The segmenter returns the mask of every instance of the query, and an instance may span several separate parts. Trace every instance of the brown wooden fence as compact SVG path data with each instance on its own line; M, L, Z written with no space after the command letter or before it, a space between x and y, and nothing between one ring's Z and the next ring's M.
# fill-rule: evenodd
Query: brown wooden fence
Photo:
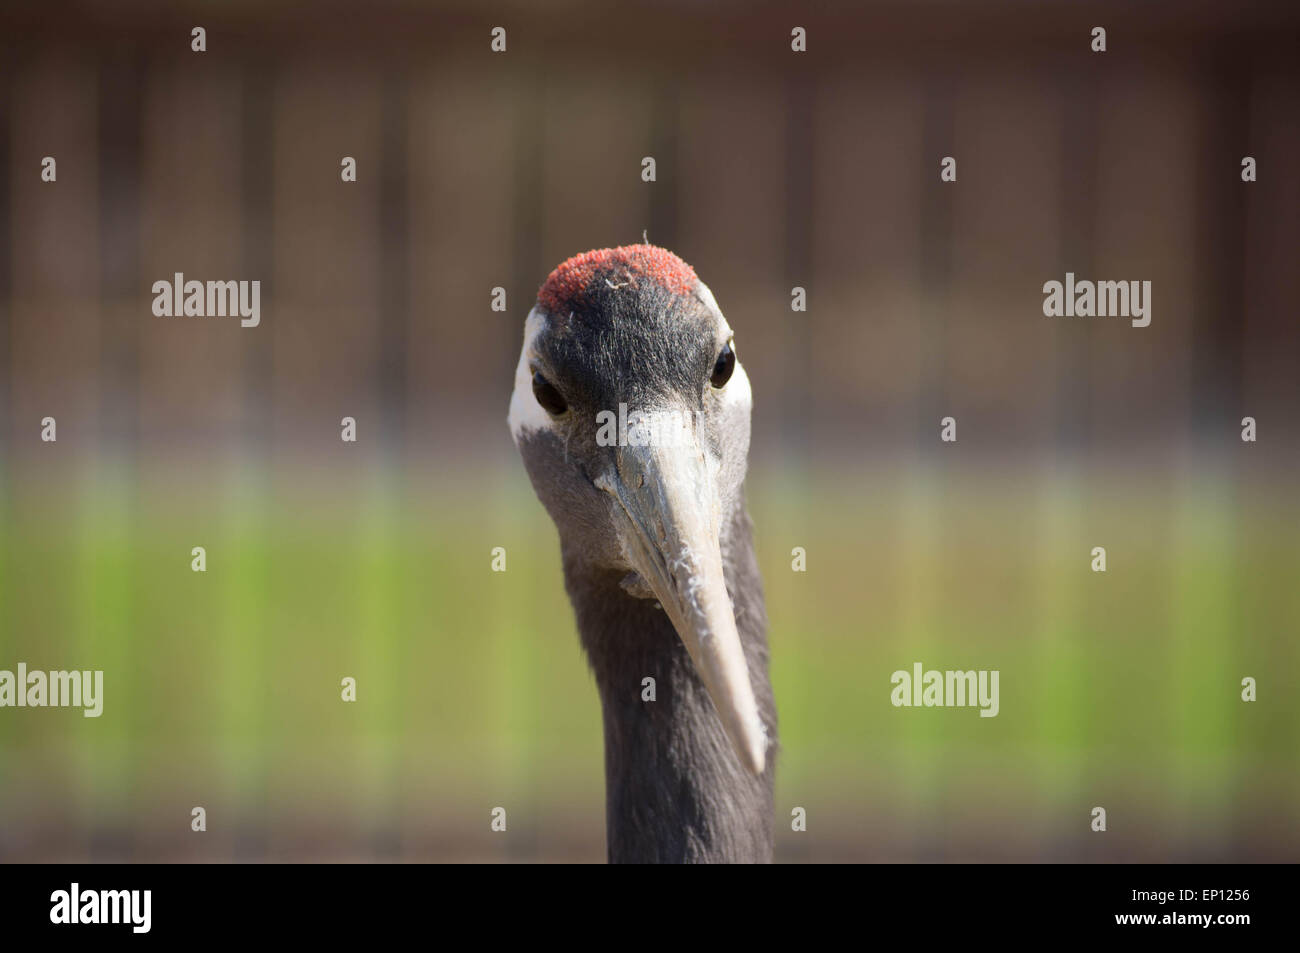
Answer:
M831 6L816 15L675 3L570 6L548 16L523 3L491 11L454 4L266 5L4 11L0 89L0 433L10 459L22 459L46 413L85 446L320 447L337 440L337 419L350 413L391 449L470 458L507 440L503 420L523 317L548 270L573 252L648 237L691 260L728 313L756 390L758 452L866 453L930 443L942 414L990 450L1178 446L1198 434L1232 437L1240 417L1251 413L1275 434L1299 435L1300 86L1294 4L1227 10L1182 4L1100 7L1018 3ZM262 280L263 325L152 317L150 285L179 271L193 277ZM1116 319L1045 319L1040 286L1065 275L1153 281L1153 323L1143 330ZM1108 52L1088 49L1093 20L1108 26ZM208 52L191 52L189 29L207 23ZM809 29L808 53L789 51L793 24ZM958 158L958 182L940 182L940 158ZM492 287L508 289L508 314L489 310ZM507 52L490 52L489 29L507 27ZM357 158L358 182L340 182L341 157ZM1259 181L1240 181L1242 156L1258 159ZM790 312L793 285L807 288L808 312ZM57 157L57 184L39 179L44 155ZM640 160L655 155L659 180L641 182Z

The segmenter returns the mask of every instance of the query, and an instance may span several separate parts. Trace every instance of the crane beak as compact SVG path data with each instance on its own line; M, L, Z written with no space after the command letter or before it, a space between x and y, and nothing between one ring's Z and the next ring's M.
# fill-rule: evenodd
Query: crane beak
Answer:
M716 708L727 735L744 765L755 774L763 773L768 740L759 713L724 576L720 545L721 507L715 481L702 451L691 438L681 445L664 447L636 446L618 447L616 473L595 482L613 495L628 518L624 541L629 559L663 607L685 647Z

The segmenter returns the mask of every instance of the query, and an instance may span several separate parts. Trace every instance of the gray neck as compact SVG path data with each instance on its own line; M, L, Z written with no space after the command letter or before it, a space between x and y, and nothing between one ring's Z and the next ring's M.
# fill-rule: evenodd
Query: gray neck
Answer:
M653 601L633 598L620 589L621 573L590 569L577 554L564 553L566 583L602 700L605 742L608 854L610 862L764 862L771 861L776 714L768 672L765 608L748 516L739 507L725 526L722 543L725 574L762 719L773 742L764 774L756 778L741 764L686 651L665 613ZM655 701L643 700L644 678L655 678Z

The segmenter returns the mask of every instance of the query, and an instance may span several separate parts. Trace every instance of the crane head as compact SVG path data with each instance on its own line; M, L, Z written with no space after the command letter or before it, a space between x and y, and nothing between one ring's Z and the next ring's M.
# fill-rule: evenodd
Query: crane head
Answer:
M688 264L664 249L645 244L593 251L567 260L551 273L526 321L508 422L537 494L557 525L567 557L621 573L625 597L657 600L683 643L741 762L757 775L763 773L768 741L757 706L724 569L724 527L741 500L749 444L751 393L746 372L736 357L733 333L712 295Z

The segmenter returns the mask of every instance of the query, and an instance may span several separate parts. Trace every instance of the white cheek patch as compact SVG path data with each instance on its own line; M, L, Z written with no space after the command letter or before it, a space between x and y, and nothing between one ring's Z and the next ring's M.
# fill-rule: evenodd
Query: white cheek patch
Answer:
M719 326L719 338L723 341L729 340L732 336L732 331L708 286L701 281L697 281L695 291L698 298L717 319Z
M525 323L523 344L516 370L514 387L508 413L508 423L516 445L525 433L552 429L554 422L537 401L532 389L532 376L530 361L536 339L546 328L546 317L534 308L529 314Z
M742 412L747 415L752 407L752 393L749 380L738 357L731 378L721 390L715 392L726 414ZM725 342L732 339L733 332L721 311L710 289L701 281L697 281L695 290L698 298L717 319L719 340Z
M752 408L752 392L749 379L741 363L737 359L731 378L723 388L717 394L726 414L742 413L748 416Z
M729 496L729 490L743 479L745 463L748 451L750 421L752 406L752 390L746 371L737 356L731 377L721 389L706 388L712 400L724 438L739 455L738 469L734 452L725 463L711 452L706 454L708 468L724 497ZM723 342L731 341L733 333L708 287L702 282L696 282L696 296L714 316L718 326L718 340ZM734 501L723 499L724 504L729 505Z

